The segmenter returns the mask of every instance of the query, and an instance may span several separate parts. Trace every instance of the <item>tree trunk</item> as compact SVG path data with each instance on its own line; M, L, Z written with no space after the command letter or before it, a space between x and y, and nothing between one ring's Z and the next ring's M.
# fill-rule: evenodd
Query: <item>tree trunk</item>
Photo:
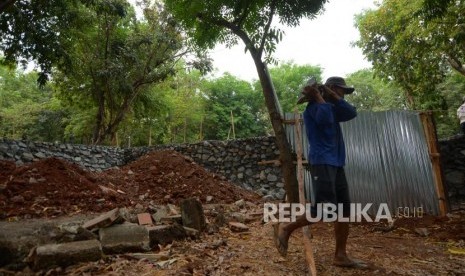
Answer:
M282 120L281 110L279 104L267 67L261 59L253 55L253 51L250 51L254 61L259 77L266 104L274 131L277 145L280 152L280 156L281 166L288 202L295 203L299 202L298 186L296 174L296 168L294 164L294 160L290 145L287 139Z
M103 91L99 91L97 97L98 105L98 109L96 117L96 124L94 129L92 143L94 144L98 144L103 141L101 139L101 134L103 131L102 129L104 125L104 120L105 108L104 101L105 103L104 93Z
M252 57L254 61L260 81L266 104L269 114L273 129L275 133L276 143L280 152L280 158L281 166L288 202L295 203L299 203L298 188L298 184L296 174L296 169L294 164L294 160L290 145L287 139L283 124L280 105L273 86L272 81L265 63L261 59L265 40L262 41L261 48L256 48L254 44L245 31L241 29L240 25L236 25L225 20L212 20L211 24L227 28L233 32L236 35L241 38ZM274 9L272 8L268 24L265 27L263 39L268 35L268 31L274 14ZM205 20L205 17L201 15L197 15L201 20Z
M129 112L130 106L137 93L133 93L135 94L130 95L130 97L126 97L115 117L108 122L108 125L101 131L99 139L100 141L104 141L107 137L111 137L111 138L115 136L117 131L120 124L124 119L127 113Z

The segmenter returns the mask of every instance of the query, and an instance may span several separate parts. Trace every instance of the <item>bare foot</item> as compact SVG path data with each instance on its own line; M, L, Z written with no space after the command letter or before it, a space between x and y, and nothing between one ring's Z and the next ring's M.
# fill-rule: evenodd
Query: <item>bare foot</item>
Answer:
M284 257L287 255L288 243L289 236L286 233L281 226L283 226L279 223L277 223L273 225L274 234L273 237L276 246L280 255Z
M349 257L346 256L342 257L335 257L333 263L333 265L341 267L354 268L365 269L369 268L369 264L361 260L348 258Z

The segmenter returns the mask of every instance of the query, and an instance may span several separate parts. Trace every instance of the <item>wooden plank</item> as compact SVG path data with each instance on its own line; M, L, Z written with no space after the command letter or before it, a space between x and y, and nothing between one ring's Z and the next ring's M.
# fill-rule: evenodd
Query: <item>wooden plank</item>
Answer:
M432 112L420 112L420 118L422 123L426 138L430 157L432 165L433 171L433 175L435 183L435 188L436 192L439 202L439 211L441 216L445 216L449 210L448 205L447 196L446 198L445 188L443 180L443 175L440 160L439 146L438 146L436 133L432 116Z
M297 161L297 177L299 188L299 200L301 204L305 205L306 203L304 188L303 168L302 155L302 149L301 134L300 115L298 112L297 107L295 110L295 133ZM303 236L305 252L307 263L309 268L310 275L316 276L317 274L316 266L313 254L313 250L310 239L308 225L302 228L303 232Z
M261 165L268 165L272 164L270 165L280 166L281 164L280 160L276 160L278 159L274 160L268 160L260 161L256 164ZM308 164L308 161L306 160L302 160L302 164ZM297 161L293 161L294 164L297 164Z

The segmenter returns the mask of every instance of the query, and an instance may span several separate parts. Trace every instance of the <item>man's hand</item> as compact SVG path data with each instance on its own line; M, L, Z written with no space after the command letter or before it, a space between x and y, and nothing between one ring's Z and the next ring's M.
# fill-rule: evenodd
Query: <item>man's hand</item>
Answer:
M317 84L309 86L308 85L304 87L303 92L302 90L301 95L298 100L297 104L300 104L304 102L308 102L308 101L312 100L318 103L322 103L325 102L320 93L316 85Z
M342 97L329 87L327 86L322 86L324 90L325 98L326 99L329 101L334 103L335 102L339 101Z

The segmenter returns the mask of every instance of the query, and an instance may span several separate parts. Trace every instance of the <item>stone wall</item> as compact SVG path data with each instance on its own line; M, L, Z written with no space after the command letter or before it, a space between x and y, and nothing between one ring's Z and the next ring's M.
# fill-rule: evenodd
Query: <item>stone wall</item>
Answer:
M59 144L43 142L21 141L2 139L0 139L0 159L13 160L19 165L50 157L57 157L78 164L87 169L96 171L106 169L115 166L119 166L124 164L125 156L125 151L119 148L99 146L92 146L69 144Z
M90 170L98 171L115 166L120 166L136 159L151 150L172 149L192 158L198 163L210 171L224 176L230 181L247 189L253 190L260 194L269 198L282 199L285 194L280 168L272 165L259 165L258 162L265 160L273 160L278 159L279 153L274 141L274 137L261 137L247 139L224 141L205 141L193 144L164 145L151 147L141 147L125 149L112 147L46 143L46 142L17 141L0 139L0 159L14 160L18 165L49 157L58 157L78 164Z
M232 182L245 188L253 190L266 197L282 199L285 193L280 168L272 165L259 165L258 162L266 160L278 160L279 152L275 144L274 137L259 137L247 139L224 141L207 141L191 144L164 145L151 147L142 147L126 149L111 147L78 145L23 141L0 140L0 159L14 160L17 164L21 164L44 158L55 156L78 164L90 170L101 170L116 166L121 166L135 159L152 150L172 149L192 158L198 163L210 171L224 176ZM439 141L443 172L449 197L453 203L465 202L465 136L459 136Z
M440 140L439 142L443 172L447 190L451 203L465 202L465 134L460 136L452 137L448 139Z

